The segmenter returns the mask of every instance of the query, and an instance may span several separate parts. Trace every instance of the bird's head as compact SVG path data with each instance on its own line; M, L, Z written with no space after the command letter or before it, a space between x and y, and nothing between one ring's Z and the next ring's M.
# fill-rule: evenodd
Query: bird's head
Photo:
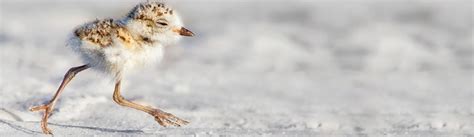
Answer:
M152 41L156 41L165 45L171 44L179 40L183 36L194 36L194 34L189 30L183 27L183 24L177 12L172 9L164 4L159 2L145 2L138 5L132 9L126 19L126 23L129 28L132 32Z

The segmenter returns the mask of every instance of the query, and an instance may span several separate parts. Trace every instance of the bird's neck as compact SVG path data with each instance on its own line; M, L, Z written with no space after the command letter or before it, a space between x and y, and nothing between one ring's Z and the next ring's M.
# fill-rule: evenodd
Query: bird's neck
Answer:
M133 40L137 42L137 44L146 45L158 45L158 42L153 40L146 34L145 35L146 31L144 28L141 23L139 23L132 19L127 17L127 18L121 20L122 25L123 24L130 34L132 36Z

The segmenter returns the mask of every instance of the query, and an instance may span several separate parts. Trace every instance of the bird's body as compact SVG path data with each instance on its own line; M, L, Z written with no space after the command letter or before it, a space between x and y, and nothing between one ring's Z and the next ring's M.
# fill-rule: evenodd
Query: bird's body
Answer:
M67 45L80 54L84 62L92 68L105 72L119 78L122 73L133 69L162 59L163 53L163 47L174 43L180 39L180 35L191 35L186 29L182 28L182 23L180 18L175 11L161 3L153 2L148 2L137 6L124 18L120 19L108 19L98 20L82 25L75 29Z
M133 8L128 15L121 19L107 19L97 20L80 26L74 30L67 44L70 47L80 55L86 65L71 68L65 75L62 83L49 103L31 108L32 111L45 110L41 124L43 132L51 135L51 131L47 128L47 121L59 96L66 86L76 74L86 69L91 68L107 73L114 77L116 82L113 96L113 100L120 105L145 112L153 116L158 123L163 126L179 126L187 124L188 122L177 117L160 109L142 105L129 101L122 97L120 91L122 76L123 73L156 61L162 59L164 47L172 44L176 42L183 36L194 36L192 32L184 28L180 18L175 11L161 3L157 2L146 2L138 5Z
M126 25L123 20L104 19L106 20L99 20L83 25L75 30L67 45L80 54L82 60L92 68L109 74L118 78L120 78L120 74L143 66L161 60L164 50L163 52L164 45L158 42L155 42L141 36L132 34L128 27Z

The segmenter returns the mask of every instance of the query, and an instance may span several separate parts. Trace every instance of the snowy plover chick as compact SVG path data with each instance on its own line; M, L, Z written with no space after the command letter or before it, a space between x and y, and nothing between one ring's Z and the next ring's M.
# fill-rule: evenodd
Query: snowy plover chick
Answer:
M52 99L46 104L30 108L31 111L38 111L43 110L44 112L41 123L41 127L44 133L51 134L51 130L47 126L47 121L53 110L55 104L64 88L73 78L78 73L89 68L95 69L109 74L115 78L115 89L113 95L113 100L120 105L143 111L153 116L158 123L163 126L181 126L190 122L188 122L162 110L148 106L141 105L127 100L122 97L120 91L122 75L127 71L138 67L161 59L164 46L177 42L182 36L194 36L192 32L183 27L182 21L175 11L159 2L145 2L134 7L128 15L122 19L109 19L97 20L83 25L77 28L72 35L67 45L79 53L86 65L71 68L65 75L61 84Z

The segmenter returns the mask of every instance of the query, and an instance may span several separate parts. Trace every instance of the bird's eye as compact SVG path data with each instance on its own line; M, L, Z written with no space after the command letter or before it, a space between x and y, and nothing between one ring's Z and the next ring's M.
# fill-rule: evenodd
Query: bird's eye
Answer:
M164 22L156 22L159 24L163 26L167 26L168 24Z

